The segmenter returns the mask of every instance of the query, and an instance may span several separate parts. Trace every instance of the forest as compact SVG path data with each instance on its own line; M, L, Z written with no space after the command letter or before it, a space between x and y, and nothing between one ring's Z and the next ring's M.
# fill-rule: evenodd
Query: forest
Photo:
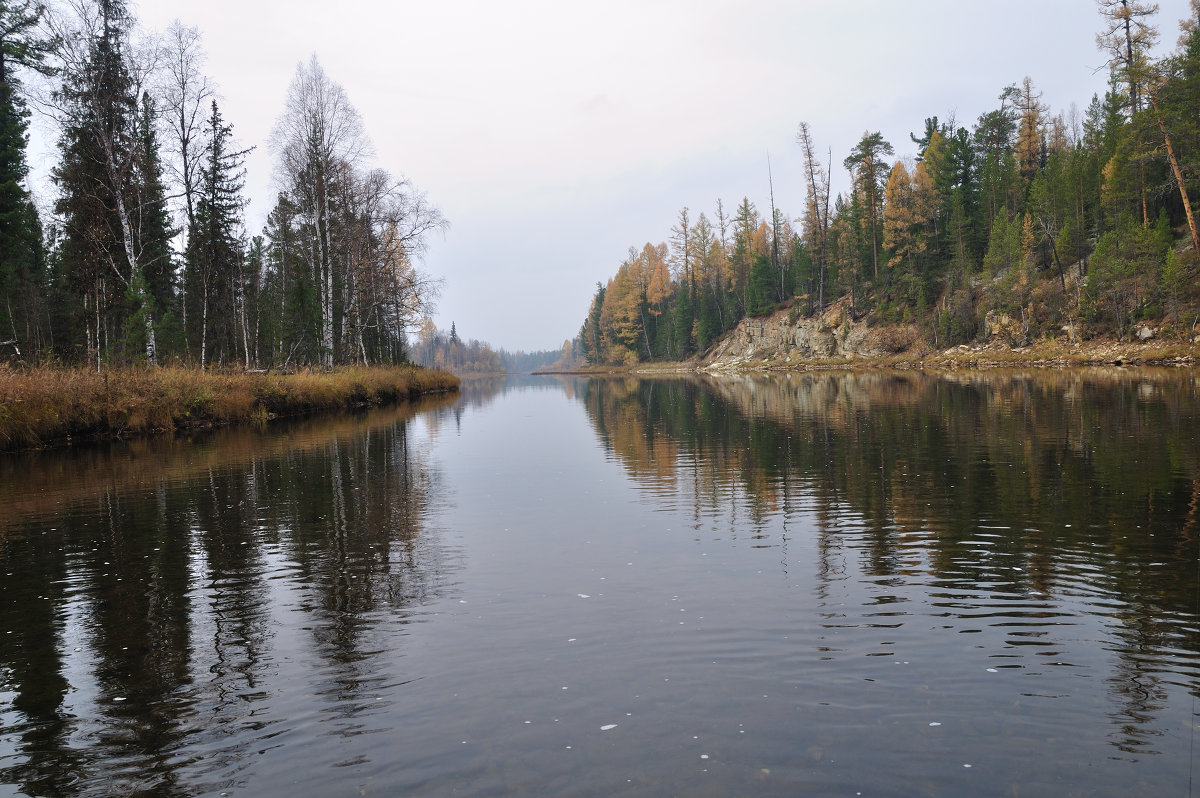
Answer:
M819 146L808 122L799 123L795 141L803 153L806 202L796 220L775 206L773 185L765 213L746 198L731 209L718 199L712 217L681 208L666 242L631 248L613 277L598 286L574 347L591 364L629 364L650 360L683 360L702 352L743 318L790 307L795 315L813 316L838 301L848 302L852 318L913 327L931 346L946 347L998 336L1011 347L1063 335L1073 342L1089 337L1193 339L1200 323L1199 243L1193 206L1200 176L1200 0L1193 0L1175 50L1162 58L1152 55L1160 37L1155 6L1136 0L1097 0L1096 44L1106 61L1108 88L1080 113L1075 106L1054 114L1029 76L1000 90L997 105L969 126L931 116L910 136L918 154L892 161L896 146L871 129L836 158ZM831 197L831 173L836 161L850 176L849 192Z
M327 75L315 57L297 68L269 141L280 191L261 233L246 230L245 159L250 150L236 140L234 123L223 115L215 88L206 73L200 32L177 21L162 34L144 33L125 0L66 0L53 6L25 0L0 4L0 361L72 365L179 365L245 368L387 364L409 361L408 335L428 313L441 284L416 266L430 235L447 227L444 217L410 181L370 164L371 147L361 119L343 88ZM32 108L52 119L57 134L53 210L43 219L27 187L29 122Z
M450 332L439 330L431 318L426 317L421 325L410 351L411 362L422 366L448 371L457 375L492 375L508 373L529 373L548 370L567 370L579 366L574 357L574 341L565 341L561 350L521 351L511 352L505 349L494 350L488 343L475 339L464 340L458 333L456 323L452 322Z

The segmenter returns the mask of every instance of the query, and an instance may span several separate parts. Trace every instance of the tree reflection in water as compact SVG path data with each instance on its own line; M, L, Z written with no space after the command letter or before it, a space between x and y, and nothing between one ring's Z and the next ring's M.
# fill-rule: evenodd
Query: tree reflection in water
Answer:
M876 581L881 623L908 600L898 586L921 584L946 615L1002 630L1006 648L1036 651L1048 666L1062 667L1083 615L1099 624L1115 663L1109 675L1113 745L1125 755L1151 753L1162 728L1165 682L1196 692L1200 633L1197 629L1197 525L1200 511L1200 380L1194 372L1099 370L943 374L908 372L811 373L667 379L595 379L577 388L602 444L654 500L687 507L698 529L703 521L726 526L731 537L750 529L759 544L779 547L784 568L815 567L818 594L833 605L831 585L847 578L848 570ZM788 561L788 525L804 516L817 518L819 560L811 564Z
M569 791L581 783L607 795L636 780L646 792L885 792L900 783L907 794L971 794L969 776L1027 792L1161 793L1185 777L1186 724L1200 669L1196 569L1200 504L1200 398L1192 372L1092 371L937 375L899 372L645 379L476 380L414 421L411 408L248 432L243 430L0 459L0 781L34 795L192 795L244 787L266 795L347 785L398 793ZM697 771L690 744L699 739L714 759Z
M230 783L274 737L283 718L268 708L266 685L287 679L296 666L284 653L312 651L335 734L357 733L375 686L399 678L381 658L371 630L379 623L400 623L447 586L455 562L423 528L441 479L422 448L409 440L409 417L436 402L333 420L292 422L283 434L227 429L190 442L162 439L70 452L37 453L0 461L0 498L10 510L0 522L0 572L5 580L0 615L0 682L13 699L1 718L9 750L0 778L32 795L65 796L97 792L181 795ZM312 642L276 640L279 613L301 613Z

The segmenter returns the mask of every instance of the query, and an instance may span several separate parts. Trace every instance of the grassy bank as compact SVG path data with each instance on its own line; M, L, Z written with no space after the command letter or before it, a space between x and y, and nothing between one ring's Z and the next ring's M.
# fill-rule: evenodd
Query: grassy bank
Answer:
M274 416L333 411L364 405L396 402L429 393L457 390L460 380L447 373L414 367L341 368L331 373L302 373L287 375L275 373L207 372L177 368L113 369L100 373L84 369L50 369L14 370L0 367L0 450L34 447L78 437L98 438L168 431L183 428L266 420Z

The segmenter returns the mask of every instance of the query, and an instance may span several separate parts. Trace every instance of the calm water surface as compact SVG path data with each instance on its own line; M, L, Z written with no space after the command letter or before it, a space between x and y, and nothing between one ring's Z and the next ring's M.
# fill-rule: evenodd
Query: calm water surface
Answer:
M1195 728L1200 670L1200 374L1125 370L944 376L858 373L705 379L527 379L469 383L460 398L332 420L294 422L269 429L0 458L0 793L45 796L549 795L1182 796L1200 792Z

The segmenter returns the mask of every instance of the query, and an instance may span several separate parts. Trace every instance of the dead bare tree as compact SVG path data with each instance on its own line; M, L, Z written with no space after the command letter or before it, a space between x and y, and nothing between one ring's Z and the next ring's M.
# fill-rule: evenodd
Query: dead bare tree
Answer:
M808 122L800 122L796 140L801 146L805 160L807 197L805 222L811 246L817 255L818 267L818 292L817 313L824 311L824 293L827 265L827 237L830 224L829 213L830 175L828 169L823 169L817 160Z

